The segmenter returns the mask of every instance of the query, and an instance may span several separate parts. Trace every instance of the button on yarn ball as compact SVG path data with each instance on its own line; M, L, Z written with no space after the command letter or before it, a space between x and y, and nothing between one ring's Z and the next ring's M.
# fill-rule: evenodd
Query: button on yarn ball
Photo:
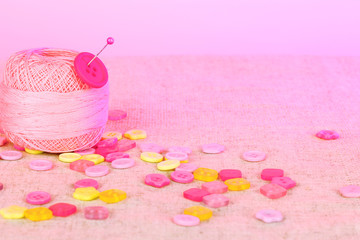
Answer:
M82 81L77 75L74 68L74 60L78 52L69 50L41 48L22 51L11 56L7 63L3 81L0 86L0 117L3 130L8 139L18 146L48 152L66 152L90 148L98 142L104 132L108 116L109 84L97 89L92 88Z

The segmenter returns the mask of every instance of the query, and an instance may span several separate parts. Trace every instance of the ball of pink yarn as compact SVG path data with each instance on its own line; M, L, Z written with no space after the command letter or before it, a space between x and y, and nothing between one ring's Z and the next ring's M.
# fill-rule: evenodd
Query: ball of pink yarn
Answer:
M72 93L76 91L91 89L87 84L83 83L77 75L74 69L74 60L78 53L70 50L46 49L33 49L16 53L10 57L7 63L3 83L4 86L10 89L16 89L21 91L36 92ZM101 136L105 129L105 125L94 129L90 129L87 133L78 136L63 138L54 135L54 139L37 139L33 137L29 138L25 135L12 132L8 130L3 126L6 135L10 141L19 146L27 148L41 150L47 152L64 152L88 148L93 146L100 140Z

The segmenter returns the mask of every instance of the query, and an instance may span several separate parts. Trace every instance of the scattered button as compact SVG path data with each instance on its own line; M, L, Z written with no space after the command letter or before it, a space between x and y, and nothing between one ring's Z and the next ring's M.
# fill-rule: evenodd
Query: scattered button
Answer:
M106 155L105 160L105 161L110 162L114 161L115 160L124 158L128 158L130 157L128 153L120 152L112 152L114 153L110 153Z
M99 199L107 203L116 203L125 199L126 199L126 195L127 196L125 192L121 190L117 189L109 189L111 190L107 190L99 193Z
M157 165L157 169L162 171L166 171L175 169L176 168L180 165L180 161L178 160L167 160L165 161L159 162Z
M100 220L107 219L109 215L109 212L107 208L102 206L88 206L90 207L85 207L84 211L84 215L86 219L95 220Z
M102 137L102 139L104 139L117 138L119 140L123 139L122 138L122 134L123 133L119 132L113 131L115 132L105 132Z
M283 220L283 216L282 216L281 212L275 210L267 209L265 210L261 210L256 213L255 217L260 220L266 223L279 222L280 222Z
M124 169L132 167L135 165L135 160L131 158L119 158L121 159L117 159L111 162L111 166L114 168L119 169Z
M87 155L84 155L80 158L82 159L94 162L94 164L98 164L102 162L104 162L104 157L102 155L96 154L91 154Z
M27 209L27 208L15 205L13 205L8 207L0 209L0 214L1 214L3 218L10 219L19 219L24 218L25 212Z
M191 226L195 226L200 224L200 219L197 217L191 215L181 214L180 214L175 216L174 215L173 219L172 219L175 224L182 226L187 226L185 227Z
M203 197L203 200L204 204L210 207L215 208L223 207L228 205L230 201L229 198L221 194L211 194Z
M185 161L188 160L188 155L186 153L182 152L168 152L167 154L166 152L165 159L168 160L177 160L181 162L181 161Z
M145 178L145 184L147 184L147 185L159 188L161 188L170 184L170 180L164 175L160 174L147 174Z
M169 148L168 147L168 152L182 152L188 154L186 155L190 155L192 152L192 150L188 147L178 146L174 146Z
M0 153L0 155L1 159L6 160L10 160L10 161L14 160L18 160L22 158L23 156L23 154L19 151L14 151L10 150L8 151L4 151Z
M228 191L228 187L225 183L218 181L213 181L211 182L206 182L202 184L201 188L212 194L219 194L224 193Z
M187 208L184 210L184 214L191 215L199 218L201 222L209 219L212 217L212 211L208 208L201 206L194 206Z
M78 180L74 185L74 188L83 188L92 187L96 189L98 189L99 185L97 181L93 179L80 179L82 180Z
M215 181L218 177L218 172L215 170L207 168L198 168L193 172L195 180L206 181L206 182Z
M35 159L37 160L32 160L29 164L29 168L33 170L40 171L44 171L49 170L53 168L53 164L52 161L44 159Z
M224 182L228 187L228 190L235 191L240 191L245 190L250 188L250 182L243 178L232 178L234 179L229 179Z
M281 169L272 169L268 168L270 169L263 169L261 173L261 179L265 180L270 181L273 179L271 178L278 177L283 177L284 173L285 172Z
M349 198L356 198L360 197L360 186L354 185L347 185L349 186L345 186L339 189L340 194L344 197Z
M98 192L94 187L87 187L83 188L76 188L74 194L73 192L73 197L76 199L84 201L90 201L95 199L98 198L99 194L99 190Z
M184 171L193 172L198 168L197 165L196 165L192 163L181 163L179 167L176 168L177 171Z
M271 183L276 184L280 186L286 188L284 189L289 189L294 187L296 186L296 182L291 179L292 178L286 177L273 177L271 181Z
M202 202L203 201L203 197L210 194L209 192L203 189L195 188L191 188L183 192L184 199L185 198L194 201L198 202Z
M70 163L78 160L81 159L82 155L75 153L63 153L59 155L59 160L66 163Z
M329 130L323 130L319 131L316 135L316 137L317 137L324 140L335 140L339 138L339 134L337 132Z
M241 178L242 176L242 174L240 170L234 169L224 169L219 172L219 178L223 181L225 181L229 179L236 178Z
M63 217L67 217L75 213L76 213L77 209L75 205L66 203L57 203L49 207L53 214L53 216Z
M36 155L44 153L43 152L43 151L31 149L25 148L25 152L27 152L27 153Z
M25 218L26 218L32 221L42 221L51 219L53 216L52 212L50 209L43 207L35 207L37 208L27 209L24 213Z
M146 132L144 130L136 129L132 129L134 130L130 130L124 133L124 137L130 139L130 140L134 140L145 139L147 136Z
M212 144L206 144L202 145L202 151L205 153L211 154L215 154L223 152L225 150L225 146L215 143L210 143Z
M121 120L127 117L127 113L125 111L119 110L110 110L108 114L108 120L112 121L116 121Z
M248 151L244 153L243 152L242 158L246 161L253 162L257 162L264 161L266 158L266 154L264 152L258 151Z
M118 140L116 137L112 137L114 138L109 138L101 141L97 143L96 147L99 148L111 148L117 146Z
M28 204L39 205L45 204L51 201L51 195L49 193L42 191L35 191L28 194L27 194L26 198L26 202L30 203Z
M181 183L189 183L193 181L194 179L194 177L192 173L187 171L176 171L178 170L171 172L171 179L176 182Z
M265 185L260 188L260 192L265 196L271 199L276 199L282 197L286 195L287 191L286 189L276 184L270 183Z
M161 154L154 152L142 152L140 156L140 158L144 161L152 163L157 163L162 161L163 160L163 156Z
M75 161L70 163L70 169L78 172L82 172L84 173L87 168L95 165L95 163L91 161L82 159Z
M123 140L118 141L118 151L123 152L124 152L136 147L136 142L131 140L125 139L121 139Z
M99 177L107 175L109 172L110 171L108 166L102 165L94 165L96 166L92 166L85 169L85 174L90 177Z

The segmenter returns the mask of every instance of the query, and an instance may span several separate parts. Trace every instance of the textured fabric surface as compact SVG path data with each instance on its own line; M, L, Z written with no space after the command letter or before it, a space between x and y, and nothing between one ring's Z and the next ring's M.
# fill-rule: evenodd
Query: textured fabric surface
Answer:
M78 214L67 218L57 217L49 221L39 222L0 219L0 239L92 239L209 239L358 239L360 235L360 214L359 199L345 199L338 194L339 187L351 184L360 184L359 166L360 116L359 110L360 58L340 57L124 57L105 60L110 76L110 109L121 109L127 111L129 117L118 122L109 122L107 129L125 131L134 128L147 130L148 138L137 142L153 142L168 147L175 145L190 146L193 150L189 160L199 166L220 170L226 168L238 168L251 183L251 188L245 191L225 193L230 199L230 206L213 210L213 217L199 226L188 228L177 226L170 221L173 216L182 213L185 208L198 204L182 198L182 192L189 188L202 186L198 180L190 184L172 183L161 190L143 184L146 173L158 173L156 165L141 161L138 147L128 152L136 161L136 167L124 170L112 169L108 176L97 178L101 190L118 188L127 192L128 197L125 201L109 205L100 200L82 202L72 198L73 182L86 177L82 174L70 170L68 164L59 162L56 154L32 155L27 154L19 161L0 161L0 181L4 183L4 190L0 191L0 208L14 204L32 207L24 201L26 193L37 190L48 191L52 196L52 200L47 206L59 202L73 203L79 208ZM287 196L273 201L260 194L259 188L267 183L259 178L262 168L283 168L286 176L295 180L299 185L288 191ZM256 211L266 208L273 208L282 212L286 219L280 223L266 224L254 218ZM103 222L84 219L84 207L94 205L108 206L111 216ZM52 159L56 166L53 170L45 172L30 171L28 165L31 160L38 158ZM257 163L245 162L239 156L247 150L261 150L268 154L267 160ZM227 146L223 154L205 154L200 152L200 144L216 142ZM340 139L332 141L318 140L313 134L322 129L333 129L340 133ZM0 150L13 149L11 143Z

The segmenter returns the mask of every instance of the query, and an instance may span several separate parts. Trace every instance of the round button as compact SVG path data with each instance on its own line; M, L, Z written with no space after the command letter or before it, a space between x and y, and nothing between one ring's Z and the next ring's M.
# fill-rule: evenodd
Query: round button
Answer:
M94 55L90 53L84 52L82 52L75 58L74 63L75 70L78 75L82 81L92 87L96 88L100 88L104 86L107 82L108 80L108 73L106 68L102 61L98 58L96 57L90 65L88 67L88 63L93 59Z

